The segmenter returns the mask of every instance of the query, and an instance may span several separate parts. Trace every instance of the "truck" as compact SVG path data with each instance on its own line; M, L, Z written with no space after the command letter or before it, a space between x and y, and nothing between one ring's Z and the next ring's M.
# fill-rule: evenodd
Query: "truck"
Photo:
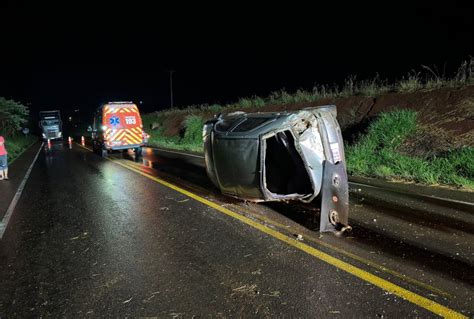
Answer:
M253 113L237 112L217 116L204 124L203 131L204 152L207 174L214 185L227 195L254 202L285 201L294 200L309 203L315 200L320 209L320 231L346 231L350 229L348 222L348 182L344 151L344 144L337 118L337 110L335 105L324 105L290 112L266 113Z
M40 111L39 114L40 121L39 122L39 126L42 131L42 138L45 140L57 140L62 139L62 123L60 114L60 110L53 110L49 111Z
M110 151L133 149L137 157L140 157L142 153L142 147L146 146L147 142L148 134L144 132L142 121L137 105L131 102L108 102L100 106L96 111L94 115L92 130L92 142L93 150L105 158Z

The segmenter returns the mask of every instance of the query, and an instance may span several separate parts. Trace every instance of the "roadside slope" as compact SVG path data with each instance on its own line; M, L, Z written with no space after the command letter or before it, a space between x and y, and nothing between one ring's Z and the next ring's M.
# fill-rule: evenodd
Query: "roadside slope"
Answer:
M203 123L219 112L233 112L237 111L254 112L277 112L288 111L328 104L335 104L338 108L338 117L346 142L351 145L359 141L361 136L366 133L370 124L382 114L398 110L410 110L417 113L417 128L415 133L410 135L404 140L399 149L400 153L412 158L423 158L446 157L449 152L467 148L469 153L474 145L474 85L469 85L458 87L444 88L411 92L390 92L374 96L352 96L332 98L322 98L315 101L284 103L285 99L263 101L257 102L257 98L246 104L242 102L224 107L215 106L189 107L185 109L167 110L143 115L146 130L151 134L151 145L174 149L198 152L203 150L200 136ZM404 180L435 184L440 182L436 180L429 181L418 178L410 178L410 174L401 174ZM369 174L368 176L387 178L392 179L391 174ZM354 171L354 174L367 175ZM440 181L449 184L450 182Z

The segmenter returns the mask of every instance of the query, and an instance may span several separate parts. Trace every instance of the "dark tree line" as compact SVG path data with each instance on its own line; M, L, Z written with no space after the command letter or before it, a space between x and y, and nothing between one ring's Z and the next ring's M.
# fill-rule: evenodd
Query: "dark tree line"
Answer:
M12 136L21 129L23 124L27 123L29 111L27 107L20 103L13 100L9 100L0 96L0 133L4 134L8 136Z

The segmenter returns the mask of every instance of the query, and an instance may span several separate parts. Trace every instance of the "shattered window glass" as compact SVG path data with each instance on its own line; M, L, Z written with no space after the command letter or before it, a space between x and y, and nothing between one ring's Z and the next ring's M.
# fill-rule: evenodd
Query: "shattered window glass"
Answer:
M226 132L230 130L236 123L242 119L241 117L235 117L237 118L232 118L219 121L216 125L216 130L222 132Z
M269 120L269 118L264 118L261 117L257 118L248 118L244 121L239 124L236 128L234 128L233 132L244 132L249 131L255 128L260 126Z

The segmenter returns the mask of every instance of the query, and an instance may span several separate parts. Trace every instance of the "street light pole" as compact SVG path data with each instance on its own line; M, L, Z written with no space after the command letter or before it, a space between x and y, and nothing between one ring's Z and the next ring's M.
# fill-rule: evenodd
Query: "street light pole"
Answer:
M173 108L173 92L172 77L174 72L176 71L172 70L171 70L169 71L170 75L170 107Z

